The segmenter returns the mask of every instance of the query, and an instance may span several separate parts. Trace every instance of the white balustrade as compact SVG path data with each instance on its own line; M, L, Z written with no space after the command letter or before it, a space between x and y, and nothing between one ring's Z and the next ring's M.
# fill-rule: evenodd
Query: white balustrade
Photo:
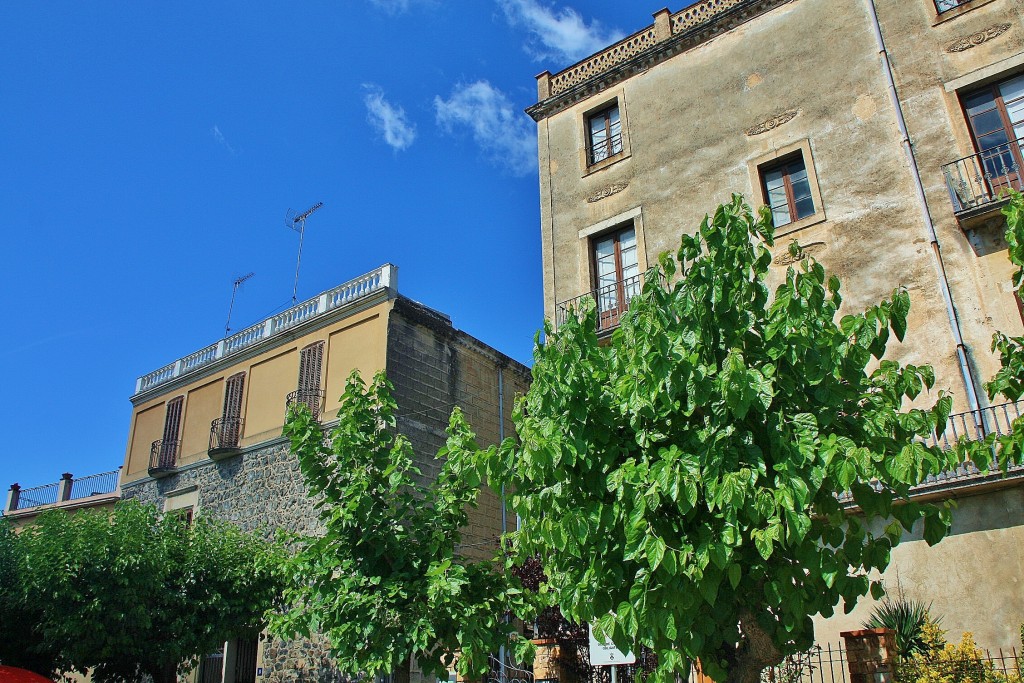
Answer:
M372 272L338 286L232 335L139 378L136 384L136 394L158 386L179 376L210 364L217 360L236 354L270 337L306 322L337 308L358 300L385 288L397 288L397 268L391 264L386 264Z

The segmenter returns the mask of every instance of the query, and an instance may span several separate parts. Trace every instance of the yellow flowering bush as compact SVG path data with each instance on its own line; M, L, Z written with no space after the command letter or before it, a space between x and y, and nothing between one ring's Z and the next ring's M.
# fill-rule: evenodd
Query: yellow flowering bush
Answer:
M977 646L972 633L964 632L958 644L947 643L944 632L933 622L928 622L922 628L922 639L926 646L925 652L913 654L898 661L895 673L896 683L1023 683L1019 669L1005 672L996 668L985 652Z

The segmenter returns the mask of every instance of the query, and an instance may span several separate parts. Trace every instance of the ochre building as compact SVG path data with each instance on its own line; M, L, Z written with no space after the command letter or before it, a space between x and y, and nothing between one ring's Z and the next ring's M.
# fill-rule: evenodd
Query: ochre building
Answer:
M443 443L451 409L460 405L483 446L512 435L512 401L529 387L529 369L453 326L449 317L398 294L395 266L386 265L139 378L132 400L133 408L122 482L123 496L157 504L165 511L208 515L233 522L244 529L273 535L278 528L315 535L321 527L282 429L289 404L306 403L328 428L335 420L347 377L356 368L367 382L379 371L386 371L398 405L398 428L411 439L417 464L427 478L437 474L435 455ZM337 672L322 639L283 641L254 634L227 642L224 650L207 656L193 676L203 683L303 680L334 681L359 672ZM502 530L516 523L505 514L500 498L484 488L463 537L466 556L492 554Z

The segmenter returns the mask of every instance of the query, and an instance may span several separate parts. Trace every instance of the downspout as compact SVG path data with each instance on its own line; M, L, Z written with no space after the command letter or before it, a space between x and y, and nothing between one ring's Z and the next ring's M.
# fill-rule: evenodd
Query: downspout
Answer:
M869 14L892 104L894 108L902 143L915 187L915 191L924 221L926 236L931 246L936 271L950 326L956 346L956 352L965 388L968 403L977 423L980 407L975 383L968 359L967 349L962 336L961 328L953 301L936 232L926 200L924 188L903 113L902 106L897 93L889 57L884 42L874 0L866 0Z
M498 421L499 437L499 448L505 437L504 417L503 367L499 364L497 368L498 390L498 403L499 417ZM507 513L505 489L504 483L502 483L500 496L501 518L501 531L502 539L507 531ZM506 649L503 644L499 649L499 669L500 681L504 682L507 681L506 665ZM505 622L508 623L508 615L504 615Z

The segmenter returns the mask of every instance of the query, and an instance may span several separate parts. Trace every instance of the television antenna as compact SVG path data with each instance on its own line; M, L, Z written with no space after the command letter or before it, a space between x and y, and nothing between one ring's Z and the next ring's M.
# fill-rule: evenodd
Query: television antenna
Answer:
M234 302L237 291L240 285L255 275L254 271L247 274L236 278L233 283L233 288L225 330L225 338L230 334L230 321Z
M308 217L323 206L323 202L319 202L300 214L296 214L293 210L289 209L286 214L285 225L300 234L292 301L293 305L297 303L297 286L301 261L301 253L304 235L305 222Z

